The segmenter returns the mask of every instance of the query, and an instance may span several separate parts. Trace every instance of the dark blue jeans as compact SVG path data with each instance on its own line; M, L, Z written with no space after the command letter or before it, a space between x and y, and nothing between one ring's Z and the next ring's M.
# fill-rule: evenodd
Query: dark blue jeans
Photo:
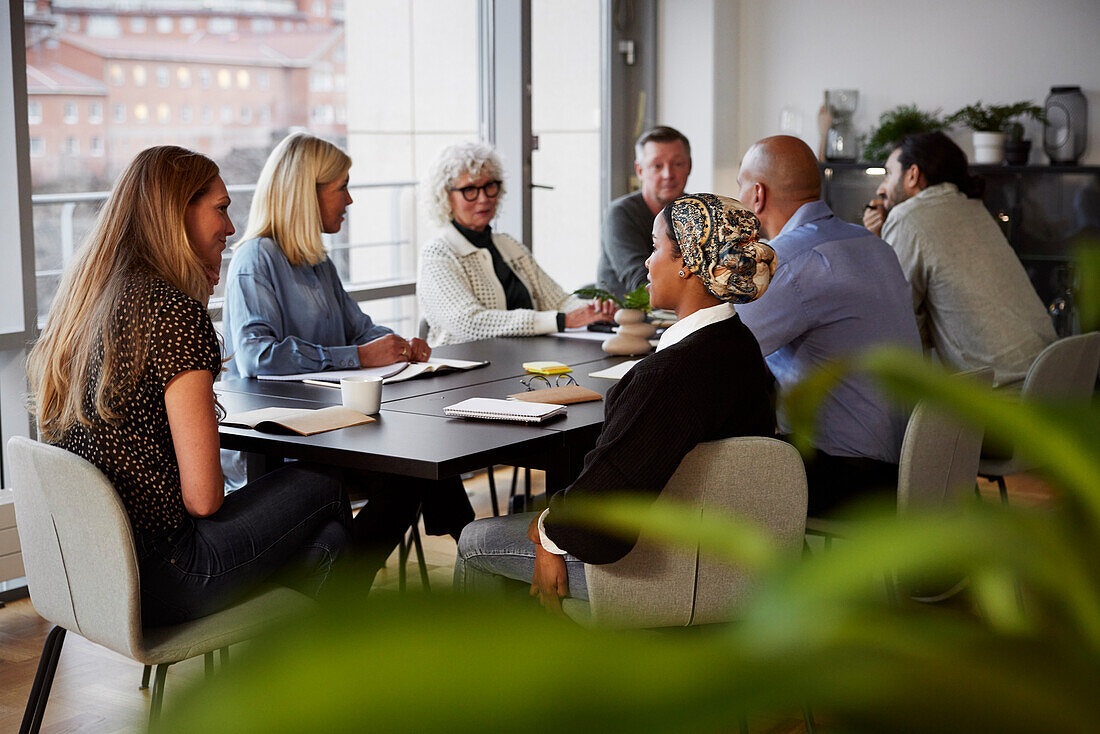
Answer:
M340 473L302 462L278 469L228 495L219 511L206 518L188 517L182 527L138 545L144 625L172 624L200 617L222 609L266 580L275 581L315 597L340 553L350 544L352 529L351 510Z

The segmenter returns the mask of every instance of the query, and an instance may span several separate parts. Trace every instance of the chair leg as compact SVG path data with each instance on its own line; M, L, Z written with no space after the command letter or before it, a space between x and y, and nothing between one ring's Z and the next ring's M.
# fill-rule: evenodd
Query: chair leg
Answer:
M147 690L149 687L149 682L152 669L150 665L144 665L141 686L140 684L139 690Z
M229 646L225 646L220 648L219 649L219 653L220 663L223 669L228 665L230 657L229 650Z
M804 721L806 728L807 734L815 734L816 730L816 724L811 707L807 705L804 708Z
M490 464L487 468L487 472L493 516L495 517L499 516L499 509L498 500L495 483L494 470L494 466Z
M515 497L517 489L519 467L514 465L509 496L509 500Z
M54 626L47 636L36 672L19 732L23 734L35 734L39 731L63 644L66 630L59 626Z
M419 516L419 511L417 514L417 523L412 526L412 542L414 543L417 555L419 573L421 578L422 587L424 591L430 591L430 587L421 539L418 528Z
M214 669L214 656L213 651L209 651L204 654L205 677L208 682L213 677Z
M529 467L525 467L524 472L524 477L525 485L524 489L525 505L525 509L530 508L531 504L531 487L532 483L531 478L531 470Z
M1009 503L1007 492L1007 488L1005 480L1003 476L997 476L997 482L1001 501L1003 505L1008 505Z
M408 556L410 541L403 535L398 547L398 572L399 592L406 592L407 577L406 567Z
M163 698L167 671L170 663L157 664L156 668L150 705L149 726L151 729L159 719Z
M900 607L901 603L901 597L894 579L888 571L883 578L888 605L895 608Z

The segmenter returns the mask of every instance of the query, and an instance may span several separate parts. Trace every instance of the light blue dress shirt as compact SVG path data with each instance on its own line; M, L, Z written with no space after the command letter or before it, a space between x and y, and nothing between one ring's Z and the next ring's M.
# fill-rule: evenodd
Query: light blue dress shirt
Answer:
M228 269L223 314L223 326L226 354L232 358L226 365L229 375L249 377L264 374L290 374L359 367L357 346L394 332L388 328L374 323L347 294L330 259L314 266L306 265L292 266L276 242L269 238L257 238L241 243L234 253Z
M770 243L780 262L766 293L755 302L736 306L737 313L757 338L768 365L783 393L824 363L876 345L893 344L912 349L917 358L922 350L911 302L910 288L893 249L865 228L839 220L823 201L803 204ZM824 402L818 416L816 448L834 456L869 458L898 464L906 420L864 379L846 376ZM790 424L782 410L776 418L781 431L789 434Z

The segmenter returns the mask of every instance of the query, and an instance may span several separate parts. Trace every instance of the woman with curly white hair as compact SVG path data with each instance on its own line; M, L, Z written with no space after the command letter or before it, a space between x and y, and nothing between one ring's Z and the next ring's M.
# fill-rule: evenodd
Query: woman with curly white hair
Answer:
M429 325L428 343L438 345L496 337L540 335L611 319L615 307L610 302L593 304L567 294L535 261L529 249L508 234L492 232L490 222L495 218L500 199L505 191L501 161L493 148L483 143L467 142L445 147L431 167L423 188L430 216L441 228L421 249L417 290L421 313Z

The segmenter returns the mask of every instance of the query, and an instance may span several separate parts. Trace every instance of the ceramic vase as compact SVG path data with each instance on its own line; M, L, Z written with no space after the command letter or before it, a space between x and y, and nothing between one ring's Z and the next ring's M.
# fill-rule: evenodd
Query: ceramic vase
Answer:
M973 136L974 156L973 163L978 164L998 164L1003 163L1005 156L1005 134L1000 132L982 132L974 131Z
M602 348L606 353L617 356L644 354L650 351L652 347L649 341L656 331L656 327L644 321L644 313L638 309L619 309L614 316L615 320L620 326L616 334L605 340L602 344Z

